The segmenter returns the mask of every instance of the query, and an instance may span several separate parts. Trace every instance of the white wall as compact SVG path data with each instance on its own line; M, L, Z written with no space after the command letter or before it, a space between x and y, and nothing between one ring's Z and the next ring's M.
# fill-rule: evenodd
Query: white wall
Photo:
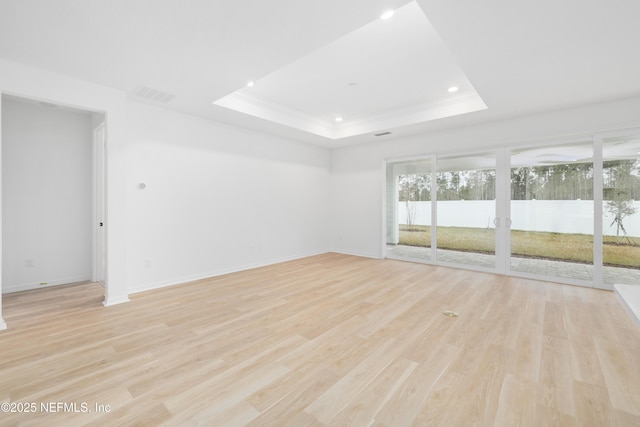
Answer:
M205 120L132 101L128 103L127 194L127 278L129 292L133 292L327 251L329 247L328 217L330 173L330 154L327 150ZM145 183L146 189L139 189L139 183Z
M125 301L130 292L325 251L329 248L344 252L377 257L382 255L384 225L385 159L461 150L471 151L485 147L640 125L640 98L449 131L329 151L132 102L126 102L126 93L0 59L0 92L68 105L105 113L108 137L107 154L108 176L107 215L108 262L106 306ZM148 185L144 191L136 187L141 181ZM144 267L148 257L150 268Z
M52 72L0 59L0 92L12 95L55 103L105 114L108 139L107 146L107 167L108 171L107 194L107 214L106 231L108 244L107 253L107 275L104 304L108 306L128 301L125 276L126 268L127 237L125 233L126 213L125 205L126 200L124 176L126 141L126 94L117 90L75 79Z
M107 218L108 264L105 306L127 301L127 293L188 280L327 251L329 247L330 154L328 150L224 125L135 102L127 102L125 93L47 71L0 59L0 92L105 113L108 137L107 148ZM142 181L148 188L141 192L137 186ZM148 258L150 267L145 267Z
M3 160L2 164L3 182L2 242L3 246L3 293L35 288L45 281L50 285L69 283L91 279L92 268L92 140L91 115L12 101L3 101L2 122Z
M382 258L384 245L383 208L385 181L385 160L458 152L470 153L491 147L510 146L529 142L533 144L546 140L581 135L589 135L598 132L640 126L640 98L633 98L617 102L601 104L452 130L431 133L384 142L365 144L332 150L332 182L331 186L332 202L331 220L332 224L332 245L335 251Z

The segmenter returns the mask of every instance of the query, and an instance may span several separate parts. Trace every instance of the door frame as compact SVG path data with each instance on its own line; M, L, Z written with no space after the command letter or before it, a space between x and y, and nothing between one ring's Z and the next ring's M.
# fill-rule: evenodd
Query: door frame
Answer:
M622 136L631 136L640 134L640 127L630 127L618 129L560 137L500 146L489 146L467 152L462 150L439 152L394 158L386 158L382 170L386 177L389 164L401 162L417 161L432 158L432 184L431 188L432 198L432 255L430 260L419 261L391 256L389 258L435 265L439 265L525 278L602 289L611 290L612 286L603 282L603 198L602 191L603 185L602 168L604 139ZM578 279L515 271L511 269L510 231L511 227L511 158L513 150L538 148L579 143L591 141L593 152L594 193L593 198L594 207L593 228L593 278L591 282ZM435 255L437 248L435 240L435 231L437 227L437 162L439 158L451 156L471 156L492 151L496 156L496 217L499 221L496 225L496 264L494 269L483 268L478 266L440 262ZM383 257L387 258L386 243L386 223L387 199L385 190L383 198L383 230L382 249ZM397 200L396 191L393 196Z
M93 250L92 281L99 283L104 287L106 284L107 260L106 229L106 190L107 176L106 161L107 143L106 126L103 120L93 131L93 155L94 159L93 180L94 184L93 201Z
M96 215L96 202L95 186L98 180L96 176L95 160L95 130L104 126L104 150L102 154L103 160L103 172L104 192L102 196L102 200L104 209L105 221L107 214L107 204L108 196L107 189L108 177L107 160L108 156L107 145L107 112L103 111L93 110L80 105L72 105L53 99L48 99L27 95L17 92L0 91L0 225L2 224L2 205L3 183L1 178L2 172L1 162L2 156L2 95L3 93L17 97L56 104L86 111L92 113L102 114L103 118L101 122L94 130L91 143L94 149L94 158L92 174L92 178L94 185L93 206L94 222ZM128 298L122 298L115 302L108 304L108 294L109 286L107 277L108 269L108 241L105 228L103 249L104 257L104 270L105 274L103 286L105 290L104 294L106 298L102 305L110 305L128 301ZM7 330L7 325L2 316L2 253L3 247L2 240L2 232L0 227L0 330ZM95 275L96 238L95 227L94 229L92 247L94 253L92 257L92 276Z
M428 250L430 255L428 259L420 260L412 258L412 262L458 268L500 274L505 274L506 264L505 255L508 250L508 220L506 208L509 187L500 181L500 176L509 173L507 154L507 148L492 146L468 152L454 151L439 152L406 157L386 158L382 170L385 186L383 193L382 231L382 250L383 258L402 260L410 260L404 258L388 256L386 235L388 205L387 176L390 164L417 161L430 161L431 193L431 233L430 238L431 246ZM438 186L437 182L438 168L438 159L450 157L470 157L490 153L495 156L496 194L495 216L498 220L495 224L495 264L493 268L467 264L462 264L438 260L437 253L437 227L438 221L437 198ZM395 202L397 199L398 193L396 188L392 193ZM395 212L397 203L394 202L393 209ZM394 174L393 178L394 184L396 179ZM397 222L397 215L393 220Z

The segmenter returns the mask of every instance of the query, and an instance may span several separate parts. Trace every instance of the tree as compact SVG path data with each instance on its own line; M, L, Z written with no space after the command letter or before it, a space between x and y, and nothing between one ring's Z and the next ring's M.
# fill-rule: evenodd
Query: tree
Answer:
M624 228L623 221L625 217L633 215L638 211L633 205L631 201L625 198L619 197L613 200L607 201L606 205L606 209L614 218L610 226L616 225L616 243L619 243L620 235L620 231L622 231L624 237L626 237L628 242L631 243L630 239L627 236L626 228ZM617 194L626 193L621 191Z
M429 183L429 175L425 174L409 174L407 175L401 175L398 177L399 189L399 201L404 201L406 208L406 215L405 222L409 230L412 231L416 218L415 219L416 213L415 204L411 202L419 201L430 200Z
M629 243L631 243L624 226L623 221L627 216L631 216L638 212L632 201L638 182L637 171L637 165L635 160L617 160L604 162L603 169L605 181L604 198L607 200L606 207L607 212L613 216L613 220L610 226L616 225L616 243L619 243L621 230Z

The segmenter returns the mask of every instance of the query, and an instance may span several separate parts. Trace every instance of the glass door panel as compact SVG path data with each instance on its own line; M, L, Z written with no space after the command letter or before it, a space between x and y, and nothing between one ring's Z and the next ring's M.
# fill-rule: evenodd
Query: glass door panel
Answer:
M510 240L510 270L514 271L593 282L593 147L590 141L577 144L543 147L512 151L511 159L510 214L511 221Z
M438 262L461 264L492 268L496 266L495 248L496 188L496 153L486 153L473 156L465 156L437 158L437 254L436 258Z
M602 250L603 260L603 280L605 284L640 284L640 135L635 136L603 139L603 246Z
M387 167L387 222L386 227L387 233L387 256L395 258L422 261L431 260L431 158L416 161L389 163Z

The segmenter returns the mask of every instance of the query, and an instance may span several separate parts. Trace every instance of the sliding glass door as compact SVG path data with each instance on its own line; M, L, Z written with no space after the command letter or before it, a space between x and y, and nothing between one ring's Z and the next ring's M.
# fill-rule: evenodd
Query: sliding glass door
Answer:
M468 265L493 269L496 265L495 245L496 241L496 158L494 153L485 153L472 156L453 156L437 158L437 259L439 263Z
M591 141L566 145L517 150L512 151L511 159L510 212L510 271L566 278L593 283L593 231L594 227L593 174L593 149Z
M420 261L431 260L431 226L432 214L431 191L431 169L432 158L407 162L389 163L387 167L387 203L386 207L387 227L387 256Z
M435 158L420 159L413 161L388 163L386 173L386 251L387 257L449 265L471 266L476 268L496 270L496 153L490 152L469 156L450 156Z
M602 238L603 281L605 285L622 284L640 284L640 133L639 135L603 139L602 190L603 207Z
M640 284L640 131L625 133L611 133L560 144L497 150L473 155L450 155L387 164L387 255L396 258L471 268L587 286L610 288L615 284Z

